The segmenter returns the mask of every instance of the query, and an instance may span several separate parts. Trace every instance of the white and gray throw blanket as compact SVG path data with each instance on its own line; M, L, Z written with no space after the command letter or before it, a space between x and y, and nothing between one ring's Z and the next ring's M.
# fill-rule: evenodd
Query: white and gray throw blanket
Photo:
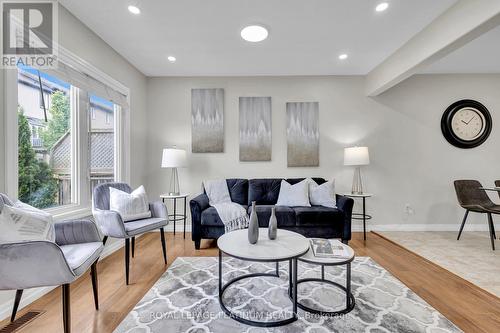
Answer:
M205 191L209 199L209 205L215 208L225 226L225 232L229 232L235 230L247 228L249 223L249 218L247 212L243 206L231 201L226 181L227 180L224 179L220 180L214 180L204 181L203 184Z

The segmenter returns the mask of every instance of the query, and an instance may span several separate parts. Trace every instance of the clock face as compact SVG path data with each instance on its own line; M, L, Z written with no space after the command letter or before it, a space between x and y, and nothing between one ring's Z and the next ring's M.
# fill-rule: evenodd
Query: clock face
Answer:
M482 104L473 100L461 100L450 105L443 114L441 121L441 129L444 136L449 143L460 148L473 148L478 146L486 141L492 129L492 118L487 108Z
M485 117L481 112L474 108L465 107L459 110L454 114L451 121L452 125L452 130L457 137L465 141L472 141L476 139L484 132L485 128Z

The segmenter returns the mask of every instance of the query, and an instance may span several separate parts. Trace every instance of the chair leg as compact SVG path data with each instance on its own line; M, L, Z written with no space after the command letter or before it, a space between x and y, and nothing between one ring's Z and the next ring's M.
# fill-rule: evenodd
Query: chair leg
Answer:
M126 285L130 284L129 283L129 265L130 257L129 259L130 249L130 240L131 239L127 238L125 240L125 265L126 281Z
M494 240L495 238L496 240L495 225L494 227L493 217L491 220L491 226Z
M469 213L469 210L466 210L461 226L459 232L457 239L458 240L459 240L465 224Z
M93 292L95 307L96 310L99 310L98 293L98 285L97 270L96 265L97 267L97 261L91 265L91 276L92 282Z
M23 289L20 289L16 291L16 294L13 307L12 313L10 321L13 322L14 322L18 308L20 302L22 297L23 291Z
M135 252L135 237L132 237L131 244L131 252L132 258L134 258Z
M490 238L491 242L492 250L495 250L495 246L494 241L495 241L494 236L494 229L492 217L491 213L488 213L488 220L489 228Z
M62 286L62 292L63 314L63 319L64 333L70 333L71 329L71 320L70 299L70 284L65 284L63 285Z
M165 239L164 230L163 228L160 228L160 233L162 246L164 261L165 265L167 264L166 247Z
M103 245L105 245L107 241L108 237L109 236L104 236L103 241Z

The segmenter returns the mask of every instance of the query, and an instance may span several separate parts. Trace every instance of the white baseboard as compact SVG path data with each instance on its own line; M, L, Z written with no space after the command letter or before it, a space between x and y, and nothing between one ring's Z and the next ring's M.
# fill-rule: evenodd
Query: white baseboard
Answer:
M23 308L59 286L52 286L50 287L45 287L30 289L24 291L23 296L20 303L18 312ZM12 290L12 299L4 302L0 305L0 321L11 316L15 292ZM101 260L119 249L124 246L124 242L120 240L114 241L116 242L109 243L105 247L103 251L99 260Z

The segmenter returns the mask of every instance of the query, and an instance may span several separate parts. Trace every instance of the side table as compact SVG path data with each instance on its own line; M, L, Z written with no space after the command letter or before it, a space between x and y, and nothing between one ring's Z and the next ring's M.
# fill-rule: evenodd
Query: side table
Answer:
M179 221L183 220L184 226L184 238L185 240L186 228L186 223L187 213L186 209L187 205L187 199L190 194L188 193L180 193L182 194L175 195L165 194L161 194L160 197L165 204L165 200L173 200L173 210L174 210L173 214L169 214L169 221L173 221L174 231L174 236L176 232L176 222ZM184 209L183 214L178 214L177 211L177 200L179 199L183 199L184 201Z
M352 213L352 219L357 220L362 220L363 222L363 229L364 239L366 242L366 220L368 220L372 219L372 215L366 214L366 198L372 197L374 195L370 193L359 193L361 194L353 193L343 193L344 196L350 197L354 199L358 198L362 198L362 213Z

